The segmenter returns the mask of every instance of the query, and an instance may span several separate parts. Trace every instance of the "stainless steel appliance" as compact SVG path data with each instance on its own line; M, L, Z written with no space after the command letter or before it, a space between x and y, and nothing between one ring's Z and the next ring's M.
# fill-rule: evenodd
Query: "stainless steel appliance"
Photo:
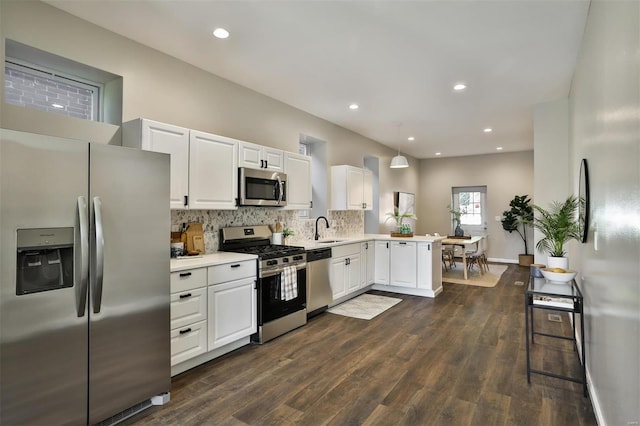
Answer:
M306 255L303 247L270 244L271 231L266 225L221 228L220 250L254 254L258 256L258 277L257 281L258 303L258 333L251 337L254 342L263 343L305 324L307 319L306 314Z
M307 317L309 318L323 312L333 300L332 290L330 284L330 260L332 256L332 252L330 247L307 250Z
M169 282L169 255L167 244L170 227L169 194L169 155L0 129L0 362L0 425L94 424L150 405L149 399L170 390Z
M285 173L247 168L239 168L239 187L238 204L241 206L270 206L281 207L287 205L286 195L287 181L287 176Z

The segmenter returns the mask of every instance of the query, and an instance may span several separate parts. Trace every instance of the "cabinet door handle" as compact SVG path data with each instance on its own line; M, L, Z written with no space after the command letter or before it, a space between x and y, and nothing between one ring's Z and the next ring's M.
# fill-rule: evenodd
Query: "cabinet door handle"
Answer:
M184 206L187 206L188 204L188 195L185 195L184 198Z
M237 268L241 266L240 264L233 264L229 266L232 268Z
M268 160L265 160L265 168L268 168Z
M192 296L192 294L190 293L185 293L187 294L183 294L179 295L179 298L182 299L188 298Z
M260 168L264 168L264 160L260 160L261 162Z
M188 277L192 275L192 273L190 272L186 272L188 273L181 273L178 275L182 278L183 277Z
M405 245L408 243L404 242L399 242L400 245Z
M428 251L431 251L431 245L429 244L426 246L428 247Z
M386 246L387 250L389 248L389 244L387 241Z
M365 250L368 250L369 246L368 248L368 242L366 242L365 245Z
M191 332L192 330L191 328L187 328L187 329L180 330L179 333L181 334L185 334Z

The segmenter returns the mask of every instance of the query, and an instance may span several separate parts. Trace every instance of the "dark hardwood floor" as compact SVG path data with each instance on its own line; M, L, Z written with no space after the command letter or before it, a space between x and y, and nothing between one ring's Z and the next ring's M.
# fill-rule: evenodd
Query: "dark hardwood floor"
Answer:
M551 426L596 424L590 401L582 396L582 385L534 374L530 386L526 380L524 305L524 286L513 285L515 281L528 282L528 268L510 265L495 288L445 284L443 293L434 299L374 292L404 299L401 303L369 321L325 313L311 320L307 325L263 345L247 346L173 378L170 403L163 407L154 407L128 420L124 424L181 425L321 425L540 425ZM532 352L532 367L580 376L580 368L570 342L538 336ZM537 331L571 334L568 315L562 314L562 323L550 322L547 317L549 311L535 310Z

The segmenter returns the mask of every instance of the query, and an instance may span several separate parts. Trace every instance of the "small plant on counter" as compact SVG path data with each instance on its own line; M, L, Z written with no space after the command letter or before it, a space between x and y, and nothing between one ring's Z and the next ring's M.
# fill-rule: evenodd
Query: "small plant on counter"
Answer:
M285 240L287 237L295 235L295 234L293 230L288 228L284 228L282 231L282 235Z

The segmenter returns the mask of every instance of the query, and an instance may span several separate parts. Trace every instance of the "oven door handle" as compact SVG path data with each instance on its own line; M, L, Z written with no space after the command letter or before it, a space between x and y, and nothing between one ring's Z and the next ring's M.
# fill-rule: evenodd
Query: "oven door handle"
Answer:
M259 277L261 278L265 278L274 276L280 274L284 272L283 268L279 268L271 270L268 270L260 272ZM294 265L296 266L296 270L299 271L303 269L306 269L306 262L302 263L301 263Z

